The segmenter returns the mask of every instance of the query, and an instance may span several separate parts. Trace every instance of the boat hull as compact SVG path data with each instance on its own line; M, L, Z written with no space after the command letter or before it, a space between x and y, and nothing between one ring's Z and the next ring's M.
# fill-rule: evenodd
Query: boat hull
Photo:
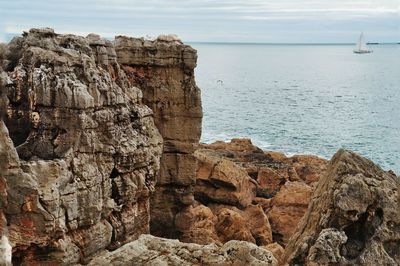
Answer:
M371 53L374 51L370 50L354 50L353 52L357 54L364 54Z

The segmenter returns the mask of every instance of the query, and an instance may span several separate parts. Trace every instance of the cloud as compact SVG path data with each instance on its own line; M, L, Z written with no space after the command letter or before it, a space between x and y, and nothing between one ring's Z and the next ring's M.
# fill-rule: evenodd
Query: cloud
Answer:
M176 33L185 40L196 41L266 41L275 39L282 41L282 36L295 29L300 37L303 33L303 40L317 42L326 38L318 38L318 32L332 32L332 40L344 39L351 35L347 32L359 31L360 25L367 25L375 31L369 33L383 38L379 32L386 32L384 40L396 41L399 32L395 25L400 25L399 5L398 0L284 0L277 1L255 0L106 0L66 0L62 1L44 0L15 0L2 3L3 7L0 11L0 17L4 24L3 30L8 33L19 33L32 27L40 27L49 26L55 28L59 32L67 32L85 35L90 32L96 32L108 37L118 34L122 34L138 36L148 34L153 36L164 33ZM261 36L269 36L267 40Z

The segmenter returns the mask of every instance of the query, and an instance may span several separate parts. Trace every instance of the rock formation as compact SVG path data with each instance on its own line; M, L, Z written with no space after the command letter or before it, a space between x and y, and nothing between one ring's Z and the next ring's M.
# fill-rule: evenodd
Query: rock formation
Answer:
M329 161L310 155L286 156L280 152L263 151L244 138L199 145L202 114L200 92L195 83L196 51L173 35L163 35L154 40L117 36L113 43L93 33L85 37L55 34L52 29L33 29L5 45L0 44L0 265L11 265L11 261L18 265L260 265L379 265L400 265L400 179L392 172L385 172L370 161L352 152L341 150ZM158 236L177 238L184 242L151 236L150 232Z
M370 161L350 151L340 150L335 154L330 163L328 171L319 181L306 214L301 221L295 233L290 240L286 248L286 261L291 265L400 265L400 179L392 173L384 171Z
M86 38L70 35L57 35L50 29L32 29L21 37L14 38L8 45L4 65L5 72L1 72L2 109L5 109L4 122L0 122L0 190L4 192L4 180L7 187L6 201L2 199L1 206L9 225L7 235L13 247L13 261L18 264L47 263L57 263L68 264L88 261L97 251L107 248L116 248L144 233L148 233L150 216L149 197L154 188L161 154L162 140L154 124L152 111L142 103L140 90L132 86L116 60L116 54L112 43L92 34ZM1 215L1 231L4 231L4 216Z
M224 243L230 240L241 240L251 242L261 246L266 246L275 242L275 247L280 244L285 245L295 229L297 224L307 209L314 183L325 170L328 162L315 156L299 155L289 158L280 153L274 152L266 152L253 145L249 139L234 139L230 142L218 142L211 144L202 144L195 154L198 160L197 177L194 193L197 203L185 209L176 218L176 228L180 234L180 240L202 244L211 243Z
M99 254L96 259L92 260L89 264L94 266L101 265L162 265L181 266L198 265L213 266L211 265L259 266L278 265L276 260L270 252L253 244L242 241L230 241L220 247L214 244L206 245L192 244L182 243L176 240L169 240L156 237L149 235L142 235L139 239L123 246L117 250L112 252L107 251Z
M195 182L196 159L193 154L197 147L200 138L202 113L200 91L194 81L194 69L196 65L197 55L196 50L182 43L176 36L169 36L161 35L154 41L120 36L116 37L115 46L118 61L122 66L132 86L137 86L142 90L144 103L153 110L155 123L164 139L164 146L160 172L157 179L157 187L152 197L151 208L151 232L158 236L173 237L177 236L174 223L175 217L181 209L194 203L193 196L193 186Z

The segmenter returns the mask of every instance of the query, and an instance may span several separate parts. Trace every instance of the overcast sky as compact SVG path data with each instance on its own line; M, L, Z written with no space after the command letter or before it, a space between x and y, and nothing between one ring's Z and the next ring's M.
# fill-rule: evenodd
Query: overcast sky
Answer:
M324 42L355 42L361 30L365 33L367 41L388 42L400 42L400 17L399 12L400 0L237 0L95 0L0 0L0 42L9 39L12 34L20 33L33 27L51 27L61 33L74 33L84 35L94 31L105 37L112 37L118 34L137 36L155 36L166 33L175 33L185 41L246 42L298 43L307 42L315 43Z

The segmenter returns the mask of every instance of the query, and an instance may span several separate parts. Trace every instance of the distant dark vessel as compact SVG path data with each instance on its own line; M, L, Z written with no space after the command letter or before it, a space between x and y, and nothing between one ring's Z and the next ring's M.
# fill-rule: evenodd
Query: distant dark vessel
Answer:
M377 42L367 42L367 45L379 45L379 43Z

